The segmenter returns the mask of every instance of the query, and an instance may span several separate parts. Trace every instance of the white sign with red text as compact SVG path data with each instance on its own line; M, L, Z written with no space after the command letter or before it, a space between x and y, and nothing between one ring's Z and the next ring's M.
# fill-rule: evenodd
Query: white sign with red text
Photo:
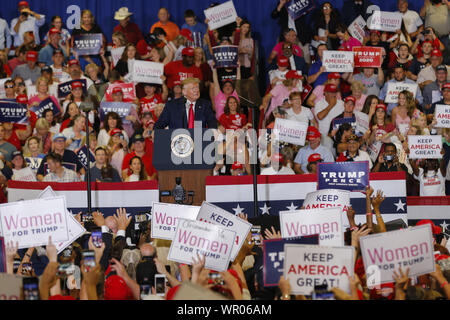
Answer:
M348 30L351 35L352 36L357 39L358 39L362 44L365 36L365 32L364 29L366 25L366 21L364 19L360 14L348 27Z
M122 89L123 95L123 102L134 102L136 99L136 94L135 87L134 83L110 83L105 93L105 101L109 102L113 102L114 101L112 95L113 89L117 87Z
M353 72L353 65L354 59L353 52L349 51L339 51L327 50L323 52L323 66L325 66L327 72Z
M47 245L49 236L51 236L54 243L65 241L69 239L65 197L63 196L48 198L14 202L0 205L0 216L2 233L6 243L10 241L19 242L19 249Z
M305 245L285 244L284 249L285 256L284 267L284 277L289 280L293 294L311 295L315 286L326 285L329 290L334 287L339 288L350 294L350 285L348 276L353 276L354 248L349 246L347 247L328 247L313 245Z
M205 201L204 201L200 209L196 220L201 221L205 221L223 227L236 233L235 245L233 246L233 250L231 256L232 261L234 261L248 234L251 228L252 224L246 221L231 213Z
M0 273L0 301L11 300L20 300L21 298L22 277L18 275L12 274Z
M151 62L149 61L135 60L133 66L133 81L136 83L142 82L143 83L162 84L162 81L161 77L164 73L164 63Z
M437 121L436 127L441 128L450 128L450 105L437 104L435 107L435 117Z
M378 271L378 277L373 277L374 285L393 282L392 276L394 271L398 272L400 266L404 272L409 267L409 277L417 276L429 273L435 271L435 267L433 238L430 224L394 231L374 234L366 236L360 238L361 251L364 265L367 274L368 268Z
M414 98L415 98L418 86L417 84L413 83L391 82L388 83L388 84L386 97L385 102L390 103L398 103L398 96L400 92L406 90L412 93Z
M395 32L401 28L402 19L402 15L401 13L381 11L375 11L372 16L368 18L367 23L368 29L373 30L377 30L391 32Z
M217 271L227 271L230 260L232 251L235 246L235 232L226 229L226 228L200 221L187 220L183 219L179 219L174 237L173 237L168 256L168 260L190 265L193 263L192 258L198 259L198 256L205 256L205 268Z
M174 236L176 231L176 227L180 218L191 220L196 220L200 207L198 206L193 206L174 204L155 202L154 201L152 205L151 232L151 237L154 238L161 239L172 240Z
M210 30L214 30L226 25L236 22L237 14L234 5L233 1L227 1L217 6L204 10L205 17L210 21L208 23Z
M442 151L442 135L408 135L408 146L410 151L409 158L412 159L442 159L441 149Z
M283 238L291 238L319 234L319 244L326 246L344 246L344 232L342 218L342 209L338 207L334 208L301 210L291 211L279 211L281 234Z
M348 206L350 206L350 191L333 189L324 189L313 192L307 194L303 204L305 210L314 209L321 209L339 207L345 212L348 210Z
M306 135L308 127L308 122L302 122L293 120L289 120L280 118L276 118L274 128L275 139L280 142L284 142L296 145L303 146L305 145Z

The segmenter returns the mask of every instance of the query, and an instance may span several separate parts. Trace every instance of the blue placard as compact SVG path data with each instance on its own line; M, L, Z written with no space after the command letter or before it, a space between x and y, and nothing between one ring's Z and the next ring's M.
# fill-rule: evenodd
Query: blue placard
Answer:
M72 83L77 81L82 83L83 89L84 94L87 95L87 84L86 79L75 79L77 80L73 80L66 82L62 83L58 85L58 98L64 98L70 94L72 90Z
M212 48L213 52L213 57L215 64L215 68L237 68L239 56L238 51L239 50L238 46L218 46Z
M0 123L5 123L3 122L9 123L28 124L28 119L27 114L28 110L27 106L14 102L0 101Z
M109 102L103 101L100 105L100 119L102 122L105 118L107 113L112 112L116 112L122 120L122 123L130 123L130 121L125 118L130 115L131 111L131 103L123 102Z
M74 49L79 56L86 55L97 55L100 53L103 43L103 38L101 33L97 33L95 34L82 34L74 36Z
M268 287L271 286L277 286L281 276L283 275L284 269L284 244L298 244L319 245L319 235L315 234L317 235L312 235L298 238L286 239L282 239L264 240L263 244L264 260L264 286Z
M351 162L318 163L318 175L317 190L328 189L336 189L352 191L365 191L365 187L369 185L369 161Z
M38 118L41 118L45 110L49 109L53 111L54 116L56 116L60 114L60 107L50 98L48 98L44 100L37 106L31 107L30 110L34 112Z
M0 237L0 273L5 273L7 272L6 263L6 251L5 247L4 238L2 237Z
M87 159L88 149L86 145L85 145L77 151L77 156L80 162L85 169L87 169ZM91 152L93 151L89 150L90 156L90 161L92 164L95 160L95 155Z
M354 129L355 126L356 128L356 117L354 116L352 117L351 117L335 119L331 122L333 122L333 129L339 129L340 126L345 123L350 123Z
M313 0L292 0L285 4L285 6L289 14L293 20L295 20L306 14L310 11L315 8L315 5Z

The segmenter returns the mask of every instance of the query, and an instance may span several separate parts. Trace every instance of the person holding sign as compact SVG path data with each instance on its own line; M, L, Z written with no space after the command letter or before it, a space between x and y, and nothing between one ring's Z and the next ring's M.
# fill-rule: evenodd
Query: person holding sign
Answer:
M11 161L13 173L11 180L20 181L28 181L37 182L35 174L27 164L21 151L15 151L12 155L12 159Z
M318 124L312 113L310 109L302 106L302 100L300 92L292 92L289 96L289 102L291 107L286 110L287 114L286 119L293 120L301 122L305 122L309 125L311 125L317 128Z
M219 82L217 69L213 65L213 70L214 100L212 105L214 110L216 114L216 119L219 120L224 112L225 105L229 97L232 96L236 98L239 102L239 98L235 89L235 82L232 80L225 80L220 83ZM239 66L237 69L237 80L235 81L241 80L241 72Z
M55 96L49 94L49 87L47 78L43 77L41 77L36 80L36 87L37 95L30 98L29 100L29 104L31 108L35 107L39 108L40 104L44 101L50 99L53 104L57 108L56 109L60 111L54 114L57 115L61 113L61 108L58 101ZM40 112L41 117L42 116L42 112ZM37 112L40 109L36 109ZM53 111L55 108L52 108Z
M414 176L415 179L419 180L420 186L420 196L445 196L445 180L446 170L445 161L442 159L426 159L420 162L418 167L416 159L410 159L409 161L413 170ZM444 149L442 149L441 154L445 153Z
M114 70L118 71L121 76L127 78L125 79L129 79L131 78L126 76L132 73L133 69L133 64L135 60L141 60L141 59L135 45L130 43L125 46L124 52L114 68Z
M98 134L97 143L98 146L103 146L107 145L113 135L112 132L118 129L122 136L122 139L124 139L126 145L128 144L129 140L127 133L123 128L122 120L116 112L108 112L105 117L103 121L103 127Z
M347 150L340 154L339 156L336 160L336 162L361 161L368 161L369 163L369 170L372 169L373 164L368 153L364 151L359 149L360 145L359 138L355 135L353 134L349 136L347 146Z
M63 130L62 134L66 137L66 147L67 149L75 152L85 144L86 137L85 126L85 117L82 115L76 115L73 120L71 126Z
M126 116L122 121L126 120L129 122L127 123L123 123L123 128L126 132L128 136L129 137L133 136L135 130L139 128L140 124L140 120L138 114L136 110L138 106L134 104L130 104L130 110L129 115ZM113 102L124 102L123 99L124 96L123 91L120 87L115 87L113 90L112 94Z
M440 101L442 97L443 87L448 81L447 80L448 71L446 66L441 64L441 65L437 66L435 72L436 80L425 86L423 91L424 103L424 111L427 115L434 114L435 111L434 104Z
M340 24L336 29L336 35L341 42L340 48L342 48L346 51L352 51L353 47L358 47L362 46L361 42L357 39L351 36L348 31L346 26L342 24Z
M435 111L436 109L436 105L450 105L450 82L446 82L446 83L442 85L442 90L441 88L442 94L442 100L441 100L437 102L432 105L431 109Z

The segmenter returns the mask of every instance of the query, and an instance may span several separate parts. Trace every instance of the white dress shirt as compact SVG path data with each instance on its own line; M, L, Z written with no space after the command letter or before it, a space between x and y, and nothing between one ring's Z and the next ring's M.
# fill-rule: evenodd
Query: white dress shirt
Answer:
M10 30L11 34L14 38L14 47L18 47L23 44L24 39L23 38L24 33L29 31L33 31L35 39L36 44L39 45L40 43L39 32L39 28L45 24L45 15L40 15L40 19L38 21L34 16L30 15L25 21L21 23L18 34L14 29L17 23L19 18L15 18L12 20Z

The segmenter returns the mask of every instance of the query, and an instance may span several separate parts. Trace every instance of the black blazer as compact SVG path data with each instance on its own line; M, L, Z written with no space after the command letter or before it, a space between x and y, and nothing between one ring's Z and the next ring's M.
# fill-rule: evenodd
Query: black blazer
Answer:
M177 99L167 102L162 113L157 121L154 126L155 129L165 129L168 125L169 129L188 128L188 121L186 113L186 98L182 97L182 98ZM212 109L211 102L203 99L198 99L195 106L195 121L202 121L202 128L217 128L217 121L214 113Z

